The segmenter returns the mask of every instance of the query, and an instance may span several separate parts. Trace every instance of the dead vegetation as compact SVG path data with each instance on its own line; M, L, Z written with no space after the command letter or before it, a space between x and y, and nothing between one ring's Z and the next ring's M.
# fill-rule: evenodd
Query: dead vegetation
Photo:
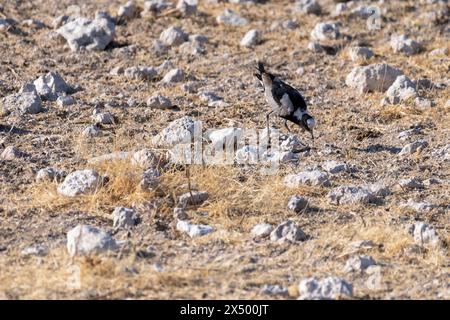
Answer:
M345 78L353 66L344 48L337 55L315 54L307 50L310 32L316 23L331 18L288 12L291 1L269 1L263 5L248 6L200 3L198 17L177 20L174 16L138 18L117 27L117 43L137 45L136 55L121 54L118 48L101 52L71 53L62 42L49 37L50 29L26 30L26 35L0 32L0 97L18 91L21 85L50 70L57 70L70 83L79 84L84 90L74 95L78 104L65 111L52 102L45 102L43 113L22 117L0 115L0 140L4 146L14 145L29 154L29 158L10 161L0 160L0 298L11 299L184 299L251 299L280 298L260 295L263 284L279 284L289 288L289 299L298 298L297 283L304 277L335 275L353 282L356 298L385 299L448 299L450 225L448 207L450 196L448 163L430 156L431 151L447 144L450 138L449 86L424 91L422 96L434 100L436 107L420 110L410 101L394 106L380 106L381 93L372 93L361 96L344 86ZM219 166L191 166L192 188L209 192L209 199L199 207L189 207L188 216L193 222L212 225L217 231L194 240L176 231L172 215L177 196L188 191L184 168L169 167L164 170L160 188L153 192L141 190L138 183L143 170L132 165L129 159L88 165L89 158L115 151L128 151L153 147L150 139L171 121L190 114L203 122L204 129L225 127L264 128L266 104L252 75L253 61L261 58L305 95L319 123L315 151L296 165L284 165L275 176L262 176L257 167ZM427 77L435 84L448 80L449 57L428 57L429 50L442 47L450 48L447 35L405 8L415 1L389 2L388 20L380 31L366 31L364 20L341 17L344 33L352 35L354 40L347 47L360 40L369 43L376 54L368 63L388 62L414 79ZM439 178L444 183L413 192L397 189L380 205L334 206L326 200L327 188L315 187L286 188L281 180L287 175L335 158L357 166L357 173L332 176L332 186L385 181L393 187L400 177ZM111 229L111 213L116 206L137 207L143 221L131 232L117 232L116 238L130 241L120 253L70 259L65 248L65 232L81 222ZM207 106L196 95L183 91L180 84L164 87L158 83L111 76L107 73L116 66L160 65L166 58L185 71L189 81L195 81L225 97L231 107L214 109ZM109 178L93 195L65 198L57 194L57 182L35 183L36 170L54 165L69 172L92 167ZM151 46L162 30L169 25L178 25L191 34L204 34L210 38L205 56L189 57L181 55L176 48L163 55L154 54ZM277 225L287 219L293 219L312 239L298 245L281 244L252 239L250 231L255 224L265 222ZM369 254L383 267L381 286L374 289L366 286L366 274L348 274L342 270L347 259L354 254ZM423 52L410 58L393 53L386 38L395 30L408 31L407 22L420 33L425 46ZM401 160L391 150L407 144L396 139L399 132L419 124L424 128L422 135L430 143L426 151ZM21 20L31 17L50 23L55 14L53 7L38 0L35 5L6 3L2 14ZM426 221L432 224L447 245L441 248L414 247L414 241L406 229L416 221ZM116 124L102 126L102 136L86 141L79 134L89 123L92 110L97 106L114 113L118 120ZM228 7L249 19L249 25L241 28L217 25L214 18ZM145 107L146 98L158 92L176 101L177 110L153 110ZM239 48L239 41L249 28L263 29L263 42L254 49ZM410 198L431 201L440 207L430 212L415 212L400 206ZM81 12L90 17L96 10L107 9L114 14L121 1L86 2ZM287 201L294 193L308 197L310 206L298 215L286 208ZM37 243L49 243L50 250L46 257L22 256L21 249ZM269 30L272 21L295 19L301 24L296 30ZM58 14L64 14L67 1L51 2ZM353 248L352 242L370 240L374 245L369 248ZM72 287L71 277L80 273L81 286ZM139 102L138 107L126 107L126 100L131 97ZM337 147L338 153L324 153L331 146ZM303 76L295 73L300 65L304 70ZM375 153L369 150L372 145L380 146ZM282 122L274 122L274 127L283 128ZM116 107L104 106L114 101Z

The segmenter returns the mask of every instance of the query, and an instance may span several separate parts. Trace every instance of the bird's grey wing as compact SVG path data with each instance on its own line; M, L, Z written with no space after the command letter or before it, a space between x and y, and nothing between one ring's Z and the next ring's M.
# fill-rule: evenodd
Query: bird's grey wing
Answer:
M296 110L295 105L291 98L290 89L287 85L280 80L276 79L273 83L272 92L273 97L279 106L278 116L287 116L291 114Z
M280 80L283 84L284 88L285 87L290 99L290 100L294 107L294 110L300 109L302 111L306 111L307 109L307 105L303 97L298 90L285 83Z

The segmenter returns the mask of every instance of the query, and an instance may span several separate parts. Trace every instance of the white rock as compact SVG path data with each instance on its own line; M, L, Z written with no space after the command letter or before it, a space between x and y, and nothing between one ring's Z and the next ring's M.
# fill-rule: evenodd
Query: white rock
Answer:
M80 225L70 230L67 234L67 246L68 252L70 256L96 254L110 250L117 250L119 247L118 243L108 234L101 230L91 226L85 225Z
M188 40L188 34L185 33L182 29L177 27L172 26L162 32L159 39L164 45L169 46L177 46Z
M196 43L203 45L207 43L208 42L208 38L206 36L199 34L195 34L193 35L189 35L189 42Z
M308 200L304 197L297 195L295 195L291 197L288 202L288 209L292 210L298 213L308 207Z
M206 201L209 197L209 196L208 192L204 191L193 191L185 193L180 196L179 195L178 202L179 206L184 207L187 205L199 205Z
M145 190L150 190L155 188L159 186L161 174L159 170L154 168L150 168L145 171L142 176L142 180L140 182L140 187Z
M268 162L275 163L285 163L297 161L299 157L299 155L290 151L277 151L267 150L267 151L263 153L262 158L263 159Z
M101 129L96 125L89 125L82 131L82 135L83 137L88 138L96 137L101 135Z
M399 180L399 184L403 189L407 189L411 190L416 189L423 189L424 187L424 186L423 182L416 178L405 178L407 179L403 179Z
M93 20L88 19L83 17L79 17L65 24L56 31L67 40L69 46L72 51L77 51L85 48L87 50L104 50L109 43L115 38L115 25L111 18L105 15L100 14Z
M21 22L22 25L25 26L38 29L41 29L46 27L44 23L41 21L34 19L26 19Z
M154 137L153 141L156 145L165 146L173 146L182 143L186 143L190 142L193 136L194 132L195 120L191 117L186 116L172 122L165 128L156 136Z
M133 153L131 160L132 165L138 166L142 168L148 168L159 165L160 159L160 158L157 153L149 149L145 148L144 148Z
M279 285L273 285L267 284L263 286L261 290L261 294L270 295L276 296L274 295L283 296L288 296L289 294L288 289Z
M52 181L57 181L57 182L61 181L65 174L65 172L59 170L51 167L41 169L37 172L36 179L37 182Z
M173 69L166 73L162 80L163 83L172 83L179 82L183 81L185 76L184 72L180 69Z
M333 174L337 174L342 172L346 172L350 171L349 168L349 166L345 163L340 163L336 161L332 160L330 160L323 163L322 166L328 173Z
M146 0L144 3L144 10L143 15L144 15L149 12L160 12L165 9L167 9L173 6L174 5L170 2L166 0Z
M96 191L102 184L102 178L97 172L93 170L88 169L86 170L80 170L73 172L66 176L64 180L57 190L59 194L69 197L73 197L84 194L92 193Z
M112 75L116 76L124 74L125 68L121 66L117 66L110 70L109 74Z
M252 47L260 43L261 39L261 32L255 29L251 29L253 30L248 31L245 35L240 42L240 45L244 47Z
M7 96L0 100L3 105L4 109L9 112L15 112L19 114L34 114L38 113L42 111L42 102L40 98L35 91L30 92L25 92L12 94Z
M391 104L397 104L401 102L405 101L411 98L415 98L418 94L414 85L412 81L407 77L402 75L397 77L393 84L388 88L387 93L387 102Z
M167 98L161 95L157 95L150 97L147 101L147 106L151 108L158 109L167 109L172 107L173 105L171 101Z
M408 202L401 205L402 207L411 209L419 213L428 212L437 207L437 206L429 202L418 202L414 201L411 199L409 199Z
M419 140L408 144L403 147L399 154L401 156L403 156L413 154L417 152L417 151L421 151L427 147L428 147L428 143L424 140Z
M71 17L66 15L62 15L53 19L52 24L53 29L57 29L63 25L69 22L74 20L77 17Z
M419 108L428 109L433 107L434 106L434 102L431 100L426 98L420 97L416 97L414 101L416 106Z
M389 187L382 183L378 182L379 183L370 184L366 186L373 194L374 195L378 197L384 197L389 195L392 194L392 193Z
M242 135L244 131L240 128L230 127L231 128L226 128L212 131L208 134L208 138L217 149L222 150L223 147L229 148L233 148Z
M411 226L411 233L413 234L414 240L416 243L422 245L422 244L435 246L440 244L440 239L435 230L427 224L423 222L418 222Z
M242 164L249 163L247 164L253 163L257 163L259 157L258 155L258 151L257 147L247 145L241 148L236 151L235 159L238 164Z
M214 231L214 228L210 226L206 225L200 225L192 224L187 221L180 220L177 224L177 230L188 234L191 238L203 236L208 234Z
M196 0L179 0L176 7L184 16L189 16L193 15L197 13L197 9L198 1Z
M184 55L196 56L204 54L206 51L206 50L203 45L202 45L197 42L186 42L179 46L179 52Z
M349 50L349 55L351 60L354 61L364 61L369 59L373 57L374 55L373 51L369 48L368 47L364 47L354 46L356 47L351 47Z
M302 185L319 186L329 187L332 185L328 179L328 175L318 170L313 170L311 171L304 171L296 174L292 174L288 175L284 178L284 182L286 186L293 188L298 187Z
M404 141L413 136L421 133L421 128L416 127L416 128L409 129L401 132L399 134L397 137L399 139Z
M296 225L292 220L288 220L278 225L271 233L270 236L271 241L286 242L293 242L304 241L308 239L308 236L299 228Z
M339 27L336 23L330 22L321 22L323 23L318 23L311 32L311 36L312 40L319 41L319 42L324 41L335 40L339 38L340 36L340 32Z
M336 16L338 16L348 12L349 11L349 7L347 3L337 3L334 12L335 17Z
M127 208L123 207L116 207L112 213L113 217L113 228L116 229L126 228L133 227L137 224L138 220L136 212L132 209Z
M324 48L319 43L315 42L309 42L307 46L307 49L312 52L316 53L320 53L324 51Z
M366 187L348 186L339 186L339 187L332 189L327 195L328 200L333 204L340 205L356 204L363 203L361 204L376 202L378 199L376 195L370 190Z
M32 92L37 93L36 87L35 87L34 83L25 83L24 86L23 84L19 90L19 93L23 93Z
M299 152L304 146L299 139L297 135L290 134L288 135L282 135L280 138L281 143L280 141L279 149L282 151Z
M408 36L404 35L394 35L391 37L390 44L391 47L395 53L402 53L408 56L414 55L414 54L418 53L421 49L421 47L419 43L409 38Z
M47 255L49 251L49 250L48 246L41 244L37 244L39 245L35 245L24 248L20 253L23 256L38 256L42 257Z
M72 93L74 92L74 89L66 83L62 77L56 72L50 72L45 75L41 76L33 82L37 93L38 93L42 100L46 100L55 101L59 96Z
M240 16L233 11L229 9L225 9L223 13L220 15L216 17L216 19L217 23L221 24L225 24L235 26L242 26L247 24L248 20Z
M383 278L381 272L374 272L368 277L365 283L366 287L371 290L386 290L387 288L388 287L384 284L383 283ZM376 268L374 267L370 267L366 270L370 270L372 268ZM378 267L380 266L375 266Z
M258 237L262 238L264 237L268 237L273 230L273 226L270 224L266 223L262 223L256 225L252 228L251 233L254 237Z
M214 92L209 91L205 91L199 94L199 96L200 100L208 104L209 107L226 107L229 105L221 97L217 96Z
M297 0L295 4L296 8L296 11L303 12L301 13L320 15L322 9L321 8L320 4L315 0Z
M355 8L351 11L352 15L365 19L366 19L375 14L376 12L376 7L374 7L363 5L361 5Z
M169 70L173 69L174 67L173 63L169 60L164 60L160 65L155 68L158 74L161 75Z
M93 121L97 124L114 124L115 122L114 116L112 113L108 112L98 112L94 111L94 113L92 116Z
M145 80L151 80L158 74L157 70L153 67L139 66L135 67L130 67L125 69L124 72L124 76L128 78L134 79Z
M372 257L364 255L357 255L359 256L354 256L348 259L344 268L344 272L350 273L351 272L360 272L366 269L371 266L376 264Z
M59 96L57 99L57 103L59 107L64 107L69 106L75 104L75 99L71 96Z
M119 19L122 19L127 20L131 19L136 15L137 9L135 4L134 1L128 1L126 4L119 7L117 15Z
M175 219L182 220L187 220L188 218L187 213L185 209L186 208L176 207L175 207L173 211L173 215Z
M364 93L376 91L380 91L383 92L387 90L402 73L401 71L386 64L372 64L367 66L359 66L354 68L351 72L346 78L346 85L350 87L358 89L359 93Z
M20 158L25 156L25 154L17 148L14 146L7 146L0 155L0 159L7 160L12 160Z
M305 300L328 299L351 298L353 295L353 286L344 280L336 277L329 277L319 280L315 278L308 278L300 281L299 286L299 291L300 295L299 299Z

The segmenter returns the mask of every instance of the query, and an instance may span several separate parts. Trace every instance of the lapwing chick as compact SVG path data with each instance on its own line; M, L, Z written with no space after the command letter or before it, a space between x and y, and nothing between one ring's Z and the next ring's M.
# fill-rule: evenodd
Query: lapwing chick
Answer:
M314 136L313 131L316 124L312 115L308 112L306 103L300 92L277 77L266 71L262 62L258 62L257 71L259 72L254 74L261 83L264 89L264 94L267 102L271 108L271 111L266 114L266 121L268 137L270 138L269 129L269 118L272 113L274 113L285 120L284 123L288 131L290 132L287 122L289 121L296 124L305 131L310 132L314 146Z

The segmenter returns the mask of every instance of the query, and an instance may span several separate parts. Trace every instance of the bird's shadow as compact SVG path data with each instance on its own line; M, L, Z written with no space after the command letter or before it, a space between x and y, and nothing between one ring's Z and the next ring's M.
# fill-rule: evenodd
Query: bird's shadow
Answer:
M370 145L365 148L360 148L354 147L351 149L361 152L370 153L374 153L386 151L392 154L396 154L400 152L401 150L401 148L390 146L379 144L373 144L375 145Z
M107 51L111 51L115 49L118 49L126 47L130 45L131 44L127 42L123 42L115 41L116 40L112 41L106 46L105 50Z
M4 125L0 124L0 132L4 132L18 135L22 135L31 132L25 129L20 128L13 126L8 125Z

